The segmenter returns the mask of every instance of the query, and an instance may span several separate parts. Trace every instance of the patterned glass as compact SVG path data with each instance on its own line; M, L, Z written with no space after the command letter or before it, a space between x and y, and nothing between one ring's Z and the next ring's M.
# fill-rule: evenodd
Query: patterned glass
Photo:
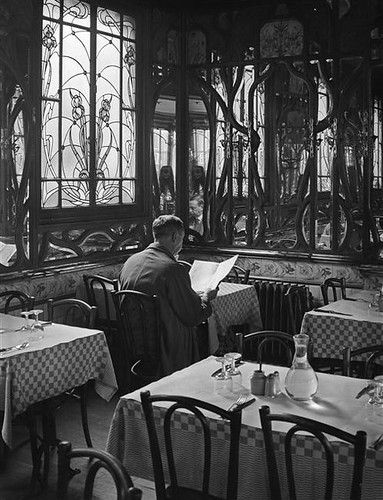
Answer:
M94 205L111 205L135 202L135 178L136 174L135 73L136 58L135 41L135 24L133 19L104 8L96 8L87 3L73 0L50 1L46 0L44 4L44 13L49 19L43 19L42 46L42 73L41 196L42 208L88 207ZM62 18L58 14L59 6L63 12Z

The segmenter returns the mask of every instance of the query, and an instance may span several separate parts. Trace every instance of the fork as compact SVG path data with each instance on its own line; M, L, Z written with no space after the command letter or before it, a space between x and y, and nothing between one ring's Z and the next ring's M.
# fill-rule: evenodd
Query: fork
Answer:
M231 411L236 407L241 405L246 402L248 395L246 394L240 394L237 400L229 407L227 411Z
M371 443L370 443L369 447L374 449L377 450L383 445L383 432L376 440Z

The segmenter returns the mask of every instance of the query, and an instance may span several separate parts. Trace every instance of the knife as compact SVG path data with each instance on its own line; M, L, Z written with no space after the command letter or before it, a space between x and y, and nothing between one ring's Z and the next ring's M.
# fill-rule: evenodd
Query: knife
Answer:
M368 393L375 388L374 384L369 384L360 391L355 397L355 399L358 399L364 395Z
M213 377L217 375L217 374L221 372L221 368L217 369L219 370L214 371L211 375L211 377ZM239 366L244 364L244 362L240 360L236 360L238 361L235 361L235 366Z

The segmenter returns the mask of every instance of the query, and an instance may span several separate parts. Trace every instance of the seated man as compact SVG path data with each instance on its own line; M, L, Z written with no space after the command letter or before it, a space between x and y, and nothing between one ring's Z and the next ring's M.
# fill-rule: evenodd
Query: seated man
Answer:
M159 297L161 320L163 329L162 334L161 357L163 374L166 375L183 368L198 360L198 347L195 327L209 317L212 312L210 302L217 295L217 290L210 290L201 295L197 294L191 287L190 277L186 268L177 262L176 258L181 250L184 236L184 228L182 220L172 215L163 215L154 220L152 227L154 242L144 250L129 257L125 263L120 274L120 281L121 289L129 289L138 291L151 295L155 294Z

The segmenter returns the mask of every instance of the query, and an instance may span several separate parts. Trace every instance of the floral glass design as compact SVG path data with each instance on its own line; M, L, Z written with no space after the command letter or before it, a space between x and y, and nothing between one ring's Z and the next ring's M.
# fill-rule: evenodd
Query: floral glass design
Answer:
M42 118L41 141L41 208L67 208L99 205L131 204L135 202L136 164L136 111L135 107L136 67L135 25L134 19L109 10L74 0L45 0L43 11L44 15L42 33L42 91L41 112Z

